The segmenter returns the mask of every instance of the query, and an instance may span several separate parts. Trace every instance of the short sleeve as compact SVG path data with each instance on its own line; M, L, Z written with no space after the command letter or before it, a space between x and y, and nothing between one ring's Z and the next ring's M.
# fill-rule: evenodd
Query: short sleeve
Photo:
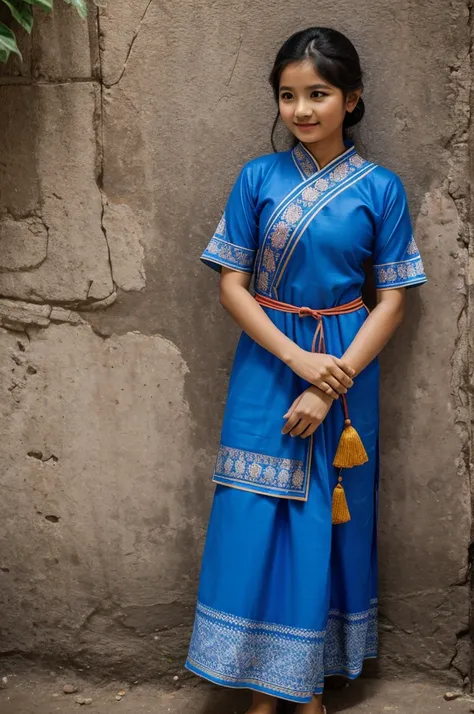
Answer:
M425 283L427 279L425 274L422 260L414 237L405 190L399 177L395 176L387 187L381 217L377 226L373 254L373 258L375 274L375 287L379 290L404 287L409 287Z
M215 270L220 271L223 266L240 272L252 273L258 246L258 222L254 192L251 182L251 172L248 164L242 170L232 190L223 215L213 236L201 257L204 263Z

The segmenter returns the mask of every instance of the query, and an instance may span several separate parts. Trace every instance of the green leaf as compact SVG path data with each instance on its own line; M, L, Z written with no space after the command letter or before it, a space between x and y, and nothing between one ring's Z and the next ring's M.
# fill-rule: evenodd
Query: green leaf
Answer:
M0 49L0 62L5 63L8 61L10 54L10 52L6 50L2 49Z
M42 9L49 12L53 9L53 0L23 0L30 5L36 5Z
M0 22L0 51L8 53L8 55L12 52L18 55L22 59L21 53L17 46L16 39L14 34L7 26Z
M15 20L29 33L31 33L33 22L33 17L29 6L22 0L1 0L10 10Z
M84 19L86 18L88 13L87 6L85 0L65 0L66 3L73 5L76 9L81 18Z

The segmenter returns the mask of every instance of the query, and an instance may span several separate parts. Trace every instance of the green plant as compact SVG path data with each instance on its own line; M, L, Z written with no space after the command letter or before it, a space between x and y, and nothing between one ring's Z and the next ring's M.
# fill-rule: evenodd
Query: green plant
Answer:
M53 9L53 0L0 0L0 2L8 7L13 18L29 33L31 33L34 20L32 11L34 6L38 7L49 12ZM0 62L6 62L12 52L22 57L20 51L17 45L15 33L9 27L0 22ZM65 0L65 2L74 6L81 17L84 18L87 16L87 9L86 0Z

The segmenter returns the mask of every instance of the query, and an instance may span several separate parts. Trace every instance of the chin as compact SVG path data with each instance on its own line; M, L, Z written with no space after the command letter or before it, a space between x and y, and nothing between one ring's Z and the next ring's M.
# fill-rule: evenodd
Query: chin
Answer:
M324 138L321 131L317 128L311 131L300 131L298 130L293 132L296 138L301 141L307 143L312 143L320 140Z

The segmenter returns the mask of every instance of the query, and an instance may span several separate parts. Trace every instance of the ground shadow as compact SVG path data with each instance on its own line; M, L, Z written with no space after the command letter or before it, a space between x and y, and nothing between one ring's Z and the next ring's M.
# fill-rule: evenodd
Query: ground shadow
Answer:
M373 679L362 678L349 684L346 680L334 679L327 681L324 701L328 709L329 714L340 714L347 712L356 707L363 701L367 702L376 696L378 689ZM246 690L235 690L223 688L206 683L207 694L205 702L199 714L244 714L250 705L251 693ZM295 714L296 704L279 700L277 714Z

